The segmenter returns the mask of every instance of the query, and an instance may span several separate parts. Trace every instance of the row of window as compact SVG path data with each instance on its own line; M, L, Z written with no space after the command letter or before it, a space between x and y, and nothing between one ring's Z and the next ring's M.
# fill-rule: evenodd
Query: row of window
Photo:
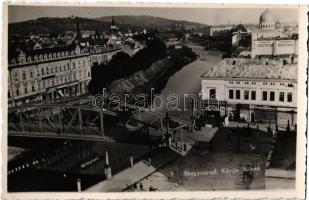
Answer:
M79 77L76 76L76 74L71 74L69 75L63 76L52 79L41 81L39 81L38 86L38 90L46 88L51 87L58 85L65 84L65 83L77 80L79 80ZM28 90L27 84L24 84L23 87L23 94L27 94L29 92L34 92L36 91L35 85L33 82L31 85L31 90L29 91ZM15 95L18 96L21 94L21 90L20 85L16 85L15 88ZM87 73L85 69L83 72L83 77L87 77L86 76L90 77L90 72ZM80 73L81 75L81 70Z
M83 49L80 51L76 50L72 51L61 52L45 54L36 55L32 57L28 56L27 58L24 53L16 59L17 58L13 58L11 61L12 63L16 63L16 61L22 64L29 62L41 61L46 60L57 58L61 58L64 57L77 55L86 53L88 52Z
M263 85L269 85L267 84L272 85L276 85L276 83L274 82L267 83L269 82L263 82ZM249 84L256 85L256 82L252 82L246 81L243 83L247 85ZM229 81L229 84L235 84L233 83L238 84L242 84L240 83L242 82L238 81L233 82L235 81ZM284 83L280 83L280 86L284 86L286 84ZM288 85L292 85L290 82Z
M229 99L240 99L241 97L241 91L239 90L231 90L233 89L229 90ZM244 93L244 98L245 100L249 100L249 90L245 90ZM252 90L251 93L251 100L256 100L256 91Z
M261 25L260 28L274 28L274 25L272 24L263 24L265 25Z
M286 100L285 97L285 92L279 92L278 95L278 100L281 102L286 102L284 101L291 102L293 101L292 92L287 92L286 95ZM262 100L265 101L275 101L275 92L273 91L262 91ZM244 90L243 92L243 96L244 100L256 100L256 91L254 90L248 91L250 90ZM229 99L241 99L241 92L240 90L236 90L230 89L229 92ZM212 92L212 95L214 95L214 92ZM250 94L252 95L249 95Z
M54 66L49 67L41 68L41 70L37 70L37 77L41 75L47 75L56 73L66 71L71 70L71 67L69 63L65 64L67 65L59 66ZM34 70L33 70L29 72L29 74L28 76L26 71L22 71L22 79L20 80L27 80L27 77L31 78L30 79L34 78ZM86 66L85 60L83 60L83 64L81 67L80 63L80 59L78 62L79 63L77 67L74 61L72 64L72 66L73 70L77 68L83 67L87 67ZM13 76L14 77L14 81L19 81L19 76L17 72L15 72Z
M292 92L287 92L286 95L286 100L285 97L285 92L279 92L278 96L278 100L281 102L286 102L284 101L291 102L293 101ZM269 98L269 101L275 101L275 93L274 91L270 91L268 96L268 91L263 91L262 94L262 99L263 101L267 101Z

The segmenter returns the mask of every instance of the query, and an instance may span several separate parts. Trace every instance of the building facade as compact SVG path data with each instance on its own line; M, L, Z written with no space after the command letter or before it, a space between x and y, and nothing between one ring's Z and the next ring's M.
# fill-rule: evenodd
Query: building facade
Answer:
M252 33L252 49L251 56L252 58L261 57L284 57L290 59L290 62L296 58L298 54L298 34L294 31L290 31L280 24L280 22L274 18L269 10L265 10L261 15L259 19L259 29L253 30Z
M218 25L216 26L211 26L210 29L210 36L213 36L222 32L229 31L235 26L231 25Z
M114 45L110 47L102 46L94 46L90 48L90 53L89 55L91 64L92 63L98 63L99 65L103 63L105 64L109 62L115 54L116 54L121 51L121 48L118 46L114 46Z
M99 49L95 52L89 52L89 48L81 48L78 44L70 46L35 50L26 52L22 51L18 51L18 54L9 56L8 73L9 76L8 81L8 93L9 107L18 106L26 103L48 99L55 99L65 97L70 97L79 96L87 93L87 86L91 78L91 67L94 62L99 62L109 61L114 54L120 50L118 48L108 49Z
M248 122L275 122L279 124L285 124L290 123L291 125L296 123L297 91L297 64L289 64L283 65L280 60L271 60L265 59L261 60L255 59L246 59L237 58L233 59L225 59L215 66L208 72L202 75L201 98L203 108L211 108L220 111L221 115L227 115Z

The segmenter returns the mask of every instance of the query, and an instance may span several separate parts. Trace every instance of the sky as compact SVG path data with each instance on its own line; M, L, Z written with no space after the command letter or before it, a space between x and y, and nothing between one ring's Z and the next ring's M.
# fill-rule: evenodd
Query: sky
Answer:
M36 19L40 17L67 17L74 16L90 18L95 18L104 16L119 15L148 15L178 20L183 20L202 23L210 25L223 24L254 23L258 23L260 14L267 8L157 8L153 7L149 8L127 7L79 7L57 6L9 6L8 15L8 22L10 23ZM275 18L282 22L294 22L298 21L298 10L289 8L272 8L269 9Z

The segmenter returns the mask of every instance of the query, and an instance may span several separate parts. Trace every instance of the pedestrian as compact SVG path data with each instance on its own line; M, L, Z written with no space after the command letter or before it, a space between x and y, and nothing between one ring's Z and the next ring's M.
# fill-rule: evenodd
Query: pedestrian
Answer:
M143 191L143 184L141 182L139 185L141 191Z

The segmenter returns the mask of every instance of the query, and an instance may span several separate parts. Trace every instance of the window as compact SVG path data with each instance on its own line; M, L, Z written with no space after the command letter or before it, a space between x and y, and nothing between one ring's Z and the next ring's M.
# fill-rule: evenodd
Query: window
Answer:
M27 79L26 78L26 72L24 70L22 73L23 80Z
M292 102L292 92L289 92L287 95L287 100L288 102Z
M35 88L33 83L32 86L32 92L34 92Z
M30 77L33 78L33 72L31 71L30 73Z
M251 91L251 100L256 100L256 91Z
M209 89L209 98L216 98L216 89Z
M284 102L284 92L280 92L279 97L279 101Z
M233 99L234 97L234 91L233 90L229 90L229 99Z
M42 73L40 74L44 75L45 71L44 73L44 68L41 69Z
M247 100L249 99L249 92L250 91L246 90L244 92L244 99Z
M275 93L276 92L272 91L270 93L270 101L274 101L275 99Z
M263 101L267 101L267 91L263 91L262 95L262 99Z
M15 71L14 76L15 81L18 81L18 73L16 72Z
M27 86L25 86L24 88L24 92L26 95L28 91L27 90Z
M240 99L240 90L236 90L236 99Z
M19 96L19 87L16 87L16 96Z

